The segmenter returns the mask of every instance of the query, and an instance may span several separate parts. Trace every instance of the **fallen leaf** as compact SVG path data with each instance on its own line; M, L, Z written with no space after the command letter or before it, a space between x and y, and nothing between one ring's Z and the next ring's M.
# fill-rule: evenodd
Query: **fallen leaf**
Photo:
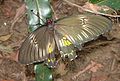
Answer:
M0 41L5 41L9 39L12 35L13 34L7 34L9 35L0 36Z

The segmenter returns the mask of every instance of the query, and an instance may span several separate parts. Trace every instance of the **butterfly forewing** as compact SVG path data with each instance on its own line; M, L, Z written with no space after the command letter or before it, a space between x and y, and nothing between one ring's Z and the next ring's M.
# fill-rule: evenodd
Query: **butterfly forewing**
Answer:
M54 53L55 45L55 41L53 36L54 36L52 32L45 26L46 27L43 27L39 29L38 29L29 35L25 40L22 45L20 49L19 56L19 61L24 64L29 64L37 62L41 62L42 61L47 60L48 56L48 54L52 54L50 53L54 54L53 51Z
M61 34L69 36L67 38L74 44L78 43L81 44L91 40L106 32L111 29L112 25L110 20L104 17L96 15L79 15L75 16L72 16L61 20L56 23L55 31L56 29L57 31L63 33Z

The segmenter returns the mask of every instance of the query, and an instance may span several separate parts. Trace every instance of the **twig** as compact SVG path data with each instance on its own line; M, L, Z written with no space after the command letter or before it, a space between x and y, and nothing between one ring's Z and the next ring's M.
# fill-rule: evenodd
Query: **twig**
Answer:
M120 15L114 15L102 13L97 11L98 12L95 12L86 8L83 7L71 2L67 0L62 0L64 1L70 5L73 6L77 7L84 11L96 14L103 15L111 17L120 17Z
M92 61L91 60L91 64L87 66L84 70L80 71L74 76L73 77L72 79L75 80L78 76L87 71L96 65L98 63L96 63Z
M117 59L113 58L110 69L112 71L116 68L114 68L116 61L116 60Z

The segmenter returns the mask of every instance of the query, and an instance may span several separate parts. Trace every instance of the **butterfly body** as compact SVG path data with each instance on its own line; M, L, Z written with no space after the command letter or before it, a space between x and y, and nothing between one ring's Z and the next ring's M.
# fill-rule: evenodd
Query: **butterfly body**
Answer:
M46 24L49 29L50 30L54 30L55 22L54 23L53 19L47 19L47 20Z

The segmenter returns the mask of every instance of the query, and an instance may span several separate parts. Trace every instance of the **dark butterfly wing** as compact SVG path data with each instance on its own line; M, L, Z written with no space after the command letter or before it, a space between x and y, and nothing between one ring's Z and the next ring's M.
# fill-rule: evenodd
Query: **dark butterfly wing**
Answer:
M94 15L76 15L78 16L73 16L59 20L55 25L54 30L55 28L56 33L59 32L63 37L65 36L70 43L71 41L71 46L73 43L74 47L79 47L77 48L81 49L81 44L85 44L84 43L94 39L100 35L106 32L111 29L112 25L111 21L108 19L102 16ZM58 45L60 51L64 52L65 55L66 53L63 49L64 48L64 44L62 45L60 45L61 42L63 38L61 38L57 40L60 40L57 45ZM71 55L70 51L68 54L67 52L68 56L68 58L70 53ZM66 46L69 48L70 45ZM75 56L74 53L73 56Z
M28 36L24 42L23 43L20 49L19 56L19 61L24 64L29 64L37 62L42 62L40 61L48 60L48 58L50 59L49 63L53 57L54 59L54 55L51 54L54 54L55 46L55 42L54 38L53 31L47 29L49 28L45 27L47 26L40 28L36 30Z
M65 35L60 34L59 32L55 31L55 37L58 48L59 52L60 50L61 57L65 58L67 55L69 59L72 60L75 58L76 58L76 51L73 44L72 43L72 42L67 39Z

